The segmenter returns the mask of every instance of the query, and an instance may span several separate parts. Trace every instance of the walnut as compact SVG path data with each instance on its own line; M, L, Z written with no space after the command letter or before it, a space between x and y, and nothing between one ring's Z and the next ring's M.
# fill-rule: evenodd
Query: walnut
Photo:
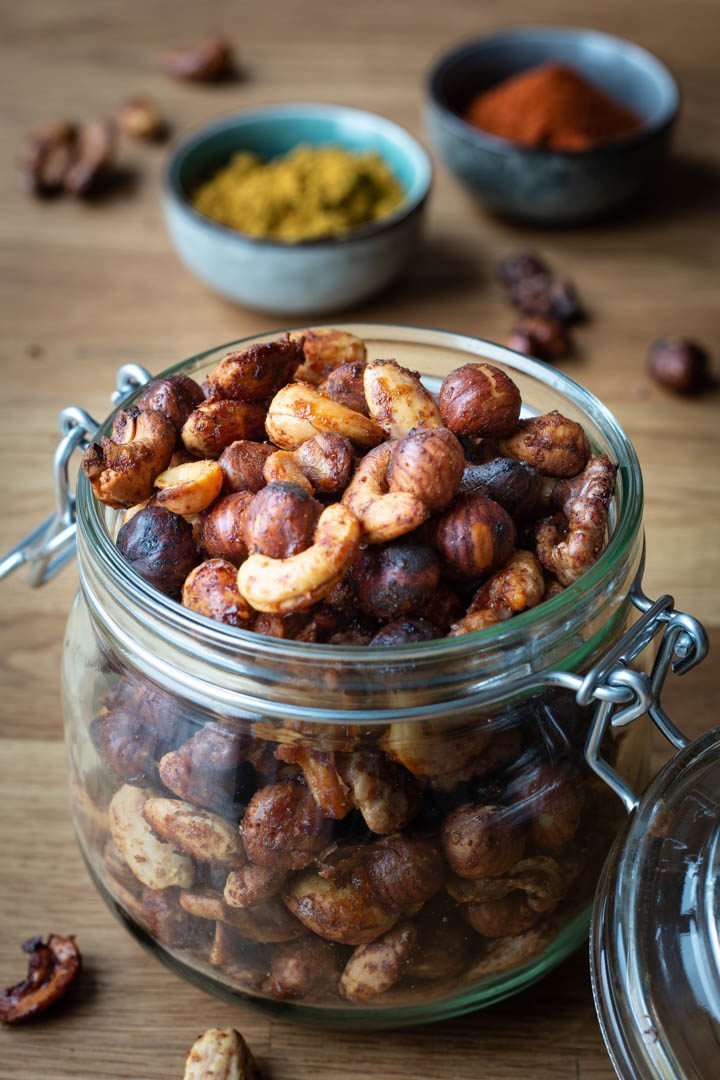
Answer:
M506 373L493 365L485 363L469 363L453 371L443 380L438 401L443 420L450 430L459 436L478 436L494 438L510 434L516 426L520 414L521 398L518 388Z

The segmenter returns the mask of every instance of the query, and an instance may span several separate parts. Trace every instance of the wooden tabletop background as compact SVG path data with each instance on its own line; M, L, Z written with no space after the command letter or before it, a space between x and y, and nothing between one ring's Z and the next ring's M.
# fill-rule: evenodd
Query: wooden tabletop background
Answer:
M433 57L455 41L508 23L583 23L637 40L667 60L680 80L685 97L674 162L642 204L609 222L573 231L526 230L489 217L438 167L422 256L405 279L379 299L339 318L426 324L502 340L513 320L493 278L494 262L508 252L533 246L579 285L593 318L577 335L581 355L564 367L613 408L636 444L647 485L648 592L672 591L681 607L705 619L716 645L720 639L720 574L718 394L689 402L669 396L649 382L644 366L648 342L663 334L688 334L706 342L720 362L718 299L718 207L720 179L717 43L720 20L716 0L657 0L652 6L619 0L524 0L523 4L371 0L348 6L325 0L187 4L117 0L4 0L0 5L0 266L2 507L0 549L7 548L49 511L56 413L67 403L81 404L98 417L105 415L117 365L135 360L156 371L207 346L283 324L281 319L238 309L211 294L178 263L165 233L158 198L165 148L122 144L126 184L105 202L36 202L16 190L13 161L24 131L48 120L110 114L126 97L150 93L166 111L175 132L243 106L289 99L338 102L382 112L421 136L421 83ZM556 1080L598 1080L612 1076L593 1011L585 956L580 952L540 985L485 1012L418 1031L372 1035L330 1034L301 1028L223 1004L170 975L115 924L85 875L70 829L57 674L66 613L77 584L72 568L45 589L31 593L20 574L1 587L0 866L0 984L15 982L25 970L19 944L33 933L75 932L87 960L82 982L68 1005L34 1025L0 1032L1 1078L180 1078L186 1049L199 1031L211 1025L238 1025L274 1080L387 1077L507 1080L531 1073ZM242 61L243 80L212 88L173 84L158 73L158 54L215 30L233 39ZM669 688L666 701L680 725L695 733L712 725L720 682L716 659Z

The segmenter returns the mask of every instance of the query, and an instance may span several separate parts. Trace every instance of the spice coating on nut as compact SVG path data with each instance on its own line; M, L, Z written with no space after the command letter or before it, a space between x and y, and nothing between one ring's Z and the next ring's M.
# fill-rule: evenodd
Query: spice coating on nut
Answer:
M464 365L449 374L443 381L439 397L439 406L444 423L458 436L498 437L510 434L516 425L520 415L521 399L518 388L505 372L493 365L477 363Z

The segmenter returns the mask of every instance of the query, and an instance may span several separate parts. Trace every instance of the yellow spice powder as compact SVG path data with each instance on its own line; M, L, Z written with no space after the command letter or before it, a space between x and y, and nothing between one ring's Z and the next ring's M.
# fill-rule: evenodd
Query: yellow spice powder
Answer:
M250 235L290 243L344 233L353 228L387 216L400 205L404 198L403 188L382 158L376 152L354 153L335 146L299 146L286 156L265 162L250 152L237 153L227 166L198 188L192 196L192 204L197 211L218 223Z

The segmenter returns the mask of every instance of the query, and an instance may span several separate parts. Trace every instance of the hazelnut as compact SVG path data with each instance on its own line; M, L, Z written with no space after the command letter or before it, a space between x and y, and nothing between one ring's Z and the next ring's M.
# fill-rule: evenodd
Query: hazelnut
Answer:
M261 866L298 870L310 864L330 840L331 822L323 817L312 795L305 786L290 779L258 789L251 799L241 824L241 832L246 853L251 862Z
M520 420L513 433L499 442L502 452L531 465L542 475L563 478L574 477L583 470L590 456L590 448L582 426L578 423L562 416L557 410L540 416Z
M369 644L373 646L393 647L436 639L442 635L440 631L428 621L422 618L396 620L388 623L374 635Z
M348 484L354 463L354 453L351 441L343 436L330 433L323 433L313 437L302 444L294 453L295 462L317 492L332 494L343 491Z
M18 183L25 192L40 197L45 197L58 194L63 188L65 177L74 159L76 150L77 128L75 124L64 121L57 121L29 135L18 159Z
M338 960L333 945L313 934L298 941L279 945L273 954L270 971L269 989L274 997L285 999L315 998L336 990L340 974Z
M573 348L570 336L564 323L550 316L544 315L524 317L513 329L506 342L507 347L523 354L532 356L540 360L550 362L566 359L572 355Z
M521 280L539 276L551 277L551 272L547 264L535 253L526 251L511 255L502 259L498 266L498 277L502 284L509 288Z
M462 447L453 433L445 428L420 428L403 437L394 448L387 475L389 490L406 492L419 498L433 514L442 510L452 501L461 478L465 462Z
M481 494L461 495L451 507L429 524L428 529L429 538L439 555L445 571L455 577L468 580L473 580L504 563L513 551L516 541L515 525L508 513L497 503Z
M242 352L230 352L220 361L207 378L209 396L254 403L261 403L273 397L275 393L292 380L297 369L305 359L302 346L299 342L286 339L281 339L273 342L253 345Z
M234 626L246 626L255 614L239 592L237 584L237 569L231 562L218 558L213 558L202 563L189 574L184 583L182 591L182 602L185 607L208 618Z
M117 547L132 569L158 590L170 596L178 595L185 579L198 561L192 526L177 514L156 505L149 505L140 511L121 527L117 537Z
M465 467L459 487L459 494L480 493L492 499L500 505L515 519L523 519L533 515L538 506L542 484L540 474L528 463L505 457L497 457L483 464L470 464Z
M369 410L364 390L364 371L367 364L362 360L344 364L332 371L318 387L321 393L357 412L369 417Z
M394 619L412 612L423 606L436 590L439 580L439 567L436 555L430 548L411 542L400 541L380 547L373 547L366 549L356 571L360 606L365 614L379 618Z
M659 385L672 392L683 395L692 395L704 389L709 384L709 354L700 344L684 338L660 339L651 346L649 356L649 368L651 376Z
M83 197L95 194L98 190L111 176L115 162L115 131L113 125L103 120L95 120L82 125L79 131L76 157L64 177L64 187L67 192L76 197Z
M541 914L532 908L523 892L515 891L501 899L472 903L463 906L462 910L468 922L476 932L486 937L497 938L518 935L529 929L537 922Z
M585 799L585 794L579 776L563 765L547 763L536 770L523 785L522 792L524 809L530 817L530 833L533 844L541 851L553 851L564 846L574 838L578 830Z
M218 460L224 474L226 491L241 492L248 491L256 494L266 484L263 472L266 459L276 452L276 447L269 443L263 443L244 440L237 440L224 449Z
M156 141L162 138L166 134L167 126L156 104L148 98L134 98L124 103L117 112L117 121L120 131L124 134L132 137L149 141Z
M471 879L498 877L506 873L522 858L525 844L524 831L506 808L495 806L466 805L454 811L445 819L442 829L442 843L445 856L451 868L458 876Z
M162 65L164 73L176 79L197 82L210 82L222 80L233 74L235 63L232 47L221 38L209 38L195 46L167 51L163 59Z
M225 559L237 566L246 558L248 553L243 531L243 514L252 501L253 496L250 491L232 492L220 499L202 515L199 536L200 546L209 557Z
M243 527L245 542L250 553L259 553L274 559L283 559L305 550L311 544L322 509L321 505L298 485L286 483L270 483L257 494L244 512Z
M458 436L472 436L497 437L509 434L514 429L520 415L521 399L519 389L506 373L493 365L482 363L469 363L451 372L443 381L438 399L442 418L448 428Z
M186 421L195 408L204 401L204 395L200 386L188 376L180 374L154 380L144 387L135 403L136 407L142 411L153 410L162 414L172 425L179 432Z

